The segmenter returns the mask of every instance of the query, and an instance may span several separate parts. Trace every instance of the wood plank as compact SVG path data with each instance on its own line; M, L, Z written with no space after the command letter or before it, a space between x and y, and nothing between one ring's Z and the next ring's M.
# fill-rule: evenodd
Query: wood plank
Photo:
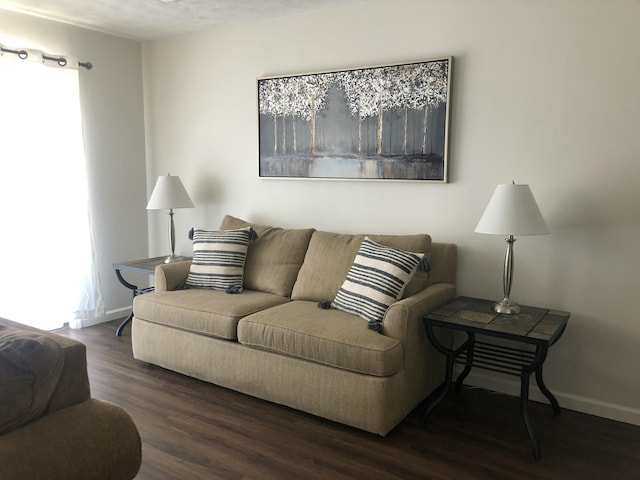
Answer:
M143 440L143 464L137 480L232 479L436 479L596 479L625 480L636 477L640 468L640 427L634 426L566 410L554 417L550 406L531 402L530 415L542 452L542 461L533 460L520 415L518 398L466 387L461 394L452 393L432 412L427 425L422 425L418 409L384 438L232 391L134 360L131 351L130 327L118 338L114 334L118 321L78 330L65 330L57 332L87 344L89 374L93 396L119 405L129 412L139 429Z

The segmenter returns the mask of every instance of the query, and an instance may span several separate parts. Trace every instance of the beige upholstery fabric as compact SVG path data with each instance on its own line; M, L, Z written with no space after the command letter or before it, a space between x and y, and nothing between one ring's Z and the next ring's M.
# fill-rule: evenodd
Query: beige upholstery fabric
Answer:
M249 290L245 290L238 294L231 294L221 291L194 288L185 290L152 293L136 296L133 303L133 310L136 317L206 335L232 340L237 339L237 324L239 319L252 313L287 302L287 298L277 295Z
M314 229L287 229L253 224L228 215L223 220L219 229L228 230L252 226L259 237L250 243L245 263L244 278L244 288L290 297L296 279Z
M112 404L94 399L90 399L73 406L45 416L25 427L20 428L0 437L0 480L129 480L134 479L141 465L141 440L137 429L130 416L122 409Z
M8 432L39 418L45 411L57 386L63 368L64 360L61 347L52 339L40 333L10 328L0 329L0 434Z
M86 358L86 347L81 343L71 339L6 320L0 318L0 335L5 335L9 329L20 332L25 336L36 335L47 339L44 343L52 342L57 345L63 359L61 371L47 408L40 417L5 434L0 434L0 480L17 480L129 480L134 479L141 465L141 441L136 427L129 415L119 407L90 398ZM8 393L4 386L0 386L0 402ZM0 382L6 378L3 371L0 375ZM40 361L44 358L36 354Z
M155 292L159 292L175 290L180 286L185 284L187 278L190 270L191 260L185 260L187 261L173 262L156 266L155 273L155 280L154 282Z
M432 268L428 278L427 285L432 285L438 283L447 283L456 284L457 262L457 246L453 244L433 242L431 246L430 261Z
M429 254L431 243L431 236L424 234L399 236L387 235L353 235L316 231L312 235L306 255L292 292L292 300L325 300L332 301L335 297L340 286L344 281L363 240L367 236L372 240L382 245L398 248L410 252ZM414 294L426 285L428 277L427 272L417 271L403 292L403 298Z
M402 344L396 339L390 338L368 329L366 321L356 316L334 309L325 310L318 308L315 302L303 301L294 301L287 304L265 310L241 319L238 324L238 340L241 344L332 366L338 368L378 376L389 376L400 370L403 362Z

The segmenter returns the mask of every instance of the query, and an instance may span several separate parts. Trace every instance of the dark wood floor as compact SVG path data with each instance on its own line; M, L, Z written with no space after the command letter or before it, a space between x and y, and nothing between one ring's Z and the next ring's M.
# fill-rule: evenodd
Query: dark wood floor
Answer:
M542 461L534 462L520 416L518 398L467 388L460 394L451 393L432 414L427 425L421 424L416 411L384 438L202 382L134 360L131 353L130 327L119 337L113 336L117 323L113 322L79 330L65 330L58 332L87 344L90 382L93 397L116 403L128 411L139 428L143 442L143 464L137 480L190 479L534 479L640 479L640 428L567 410L555 418L549 405L532 403L531 418L541 446Z

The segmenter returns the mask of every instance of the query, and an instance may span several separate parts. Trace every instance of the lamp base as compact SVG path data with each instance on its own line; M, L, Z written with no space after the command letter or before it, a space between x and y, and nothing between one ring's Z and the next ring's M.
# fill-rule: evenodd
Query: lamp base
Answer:
M164 261L165 264L174 262L179 261L179 257L173 254L167 256Z
M521 313L521 307L517 303L513 302L507 297L506 297L501 300L495 303L492 308L494 312L502 314L508 314L506 315Z

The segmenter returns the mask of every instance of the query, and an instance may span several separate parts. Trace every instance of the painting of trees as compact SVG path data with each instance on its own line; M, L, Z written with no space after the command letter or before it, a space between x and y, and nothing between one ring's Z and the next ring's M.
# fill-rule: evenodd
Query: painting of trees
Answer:
M260 175L266 177L338 178L446 181L449 110L449 91L452 57L425 62L283 77L258 79Z

